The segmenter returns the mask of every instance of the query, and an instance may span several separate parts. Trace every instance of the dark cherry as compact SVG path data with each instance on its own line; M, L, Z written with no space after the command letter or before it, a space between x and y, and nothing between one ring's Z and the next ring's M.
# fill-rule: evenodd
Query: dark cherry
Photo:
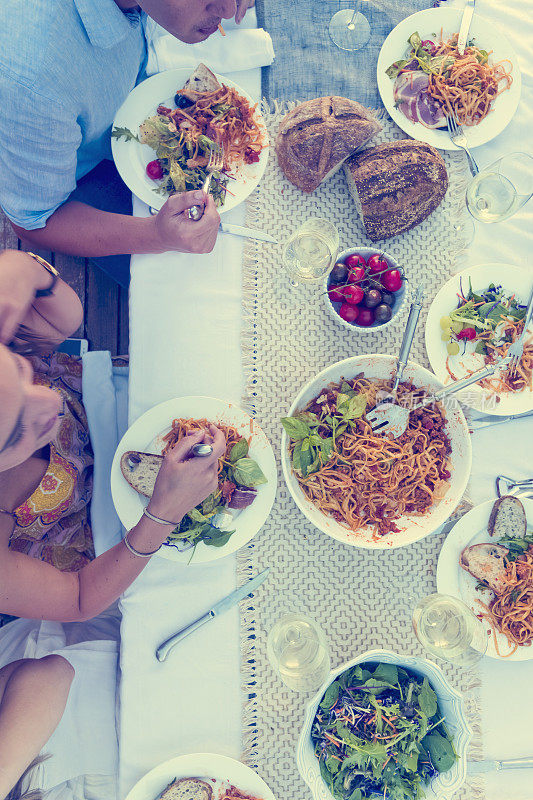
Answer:
M375 317L375 321L379 323L383 323L387 322L391 319L392 315L392 311L390 306L385 304L379 304L375 309L374 313Z
M390 292L382 292L382 303L388 306L393 307L395 302L395 297L394 293Z
M376 289L369 289L365 294L364 303L367 308L374 308L379 305L382 301L382 296L380 291Z
M331 280L335 283L345 283L347 279L348 275L348 268L341 262L337 262L331 270L330 275Z

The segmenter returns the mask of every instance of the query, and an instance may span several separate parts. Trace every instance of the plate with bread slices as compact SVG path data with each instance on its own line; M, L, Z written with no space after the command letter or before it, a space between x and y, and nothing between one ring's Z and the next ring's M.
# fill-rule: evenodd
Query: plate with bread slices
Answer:
M216 560L232 553L249 542L262 526L270 513L277 487L277 469L274 454L269 441L255 420L237 406L216 398L201 396L187 396L166 401L157 405L138 418L124 435L115 453L111 471L111 491L117 513L124 527L129 530L136 525L149 502L165 454L185 436L202 431L208 431L211 424L222 430L226 439L226 450L219 462L218 485L216 490L197 506L189 511L170 534L157 554L183 564L203 563Z
M463 127L469 148L488 143L506 128L517 109L521 93L521 75L516 51L499 29L477 12L473 16L464 54L459 54L457 46L463 8L446 6L420 11L402 20L391 32L382 45L377 64L377 82L382 101L395 123L409 135L442 150L458 150L447 131L447 117L452 111Z
M437 569L437 589L439 593L453 596L465 602L486 625L488 640L486 656L509 661L533 660L533 500L505 494L494 502L490 500L473 508L458 521L446 539L440 552Z
M211 153L221 148L223 152L223 166L213 173L209 190L221 214L237 206L255 189L265 170L268 159L268 136L263 118L257 103L231 79L214 74L205 64L199 64L193 73L184 68L165 71L149 77L132 90L116 114L111 135L112 154L121 177L134 194L154 209L160 209L170 195L201 188L206 178Z
M175 757L155 767L140 779L127 795L126 800L275 800L273 793L262 778L250 768L238 761L225 756L209 753L196 753Z

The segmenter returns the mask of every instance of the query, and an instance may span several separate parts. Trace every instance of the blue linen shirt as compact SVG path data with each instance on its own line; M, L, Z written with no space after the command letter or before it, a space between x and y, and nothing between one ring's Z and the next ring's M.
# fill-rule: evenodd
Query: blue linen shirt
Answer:
M66 201L79 179L105 158L111 158L110 127L117 110L133 87L145 59L146 47L140 14L136 11L126 14L111 0L0 0L0 206L14 223L28 230L42 228L54 211Z

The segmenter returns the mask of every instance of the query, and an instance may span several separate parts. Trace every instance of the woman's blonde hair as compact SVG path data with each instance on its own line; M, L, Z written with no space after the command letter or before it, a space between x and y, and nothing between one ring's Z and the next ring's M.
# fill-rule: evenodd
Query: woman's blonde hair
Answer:
M18 780L16 784L6 796L4 800L43 800L43 792L39 789L25 790L24 792L23 787L27 778L31 771L41 763L50 757L49 755L42 755L33 760Z

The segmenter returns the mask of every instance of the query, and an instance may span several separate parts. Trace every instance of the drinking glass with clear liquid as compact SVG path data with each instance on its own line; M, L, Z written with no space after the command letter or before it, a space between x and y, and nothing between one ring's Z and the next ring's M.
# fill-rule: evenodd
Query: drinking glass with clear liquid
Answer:
M330 658L325 637L321 629L312 619L300 614L291 613L283 616L270 631L267 643L267 652L272 667L276 670L287 687L298 692L316 691L325 681L330 671Z
M338 48L347 51L356 51L363 48L369 41L371 34L371 27L367 17L361 10L367 0L361 0L355 3L355 7L350 9L342 9L335 13L330 20L328 29L332 41Z
M502 157L481 171L472 181L469 185L466 192L466 201L468 209L472 216L482 222L493 223L507 219L523 207L533 194L533 156L522 152L517 152Z
M413 626L416 637L428 653L463 667L470 668L477 664L486 651L488 643L488 637L485 627L481 621L465 603L451 596L439 594L432 594L418 603L413 614Z
M283 263L288 274L292 285L296 286L300 283L316 283L322 280L334 265L339 246L339 234L337 228L325 218L310 218L293 234L284 246L283 255Z

